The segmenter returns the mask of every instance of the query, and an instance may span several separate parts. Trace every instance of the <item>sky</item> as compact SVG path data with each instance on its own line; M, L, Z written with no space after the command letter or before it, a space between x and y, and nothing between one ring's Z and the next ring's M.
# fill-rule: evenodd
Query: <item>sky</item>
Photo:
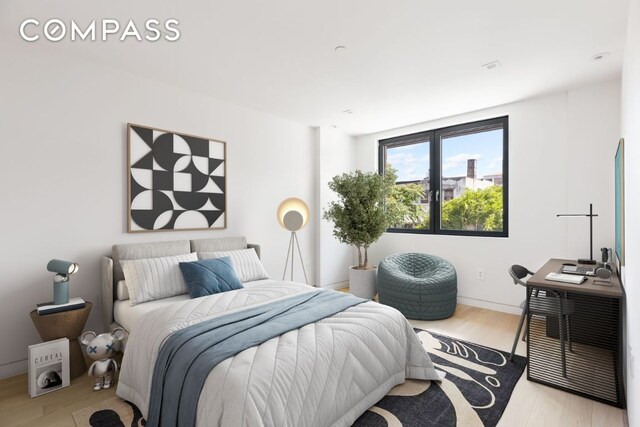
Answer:
M477 160L477 176L481 177L489 174L502 172L502 128L491 131L448 138L444 138L442 142L442 157L443 177L466 176L467 159L473 158ZM429 167L429 142L390 148L387 151L387 162L398 171L398 181L405 181L420 180L427 176Z

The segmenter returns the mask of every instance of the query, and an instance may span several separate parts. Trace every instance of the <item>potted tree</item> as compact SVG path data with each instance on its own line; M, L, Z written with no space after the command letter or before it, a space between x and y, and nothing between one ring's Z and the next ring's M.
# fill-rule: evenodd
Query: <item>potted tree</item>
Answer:
M393 215L385 207L385 200L392 190L395 183L395 174L388 173L383 176L373 172L367 173L358 170L352 173L337 175L328 184L330 189L337 193L338 200L330 203L324 211L324 219L332 221L334 225L333 235L342 243L352 245L357 249L358 257L358 265L351 266L349 272L349 285L351 293L362 298L373 298L376 293L376 267L368 265L368 249L370 245L377 241L389 226Z

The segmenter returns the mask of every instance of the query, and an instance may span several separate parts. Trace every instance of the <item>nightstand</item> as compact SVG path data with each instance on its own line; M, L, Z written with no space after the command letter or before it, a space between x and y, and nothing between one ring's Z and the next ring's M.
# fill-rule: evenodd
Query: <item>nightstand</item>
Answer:
M43 315L38 315L36 310L30 311L30 316L42 340L47 341L63 338L69 338L70 379L74 379L82 375L87 369L84 356L78 340L83 330L92 306L92 302L87 302L84 308Z

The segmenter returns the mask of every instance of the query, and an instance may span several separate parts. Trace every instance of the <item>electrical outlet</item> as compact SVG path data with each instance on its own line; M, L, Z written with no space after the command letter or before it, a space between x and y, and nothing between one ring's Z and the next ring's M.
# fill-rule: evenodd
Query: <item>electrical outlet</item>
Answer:
M476 273L477 280L483 281L485 278L485 274L484 269L477 269L477 275Z

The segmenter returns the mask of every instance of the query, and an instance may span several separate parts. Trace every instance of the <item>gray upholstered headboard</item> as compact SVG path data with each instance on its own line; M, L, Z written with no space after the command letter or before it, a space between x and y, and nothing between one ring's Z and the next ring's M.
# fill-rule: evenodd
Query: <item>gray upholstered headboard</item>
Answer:
M124 280L124 275L119 260L141 259L188 254L194 252L208 252L254 248L260 258L260 245L247 244L245 237L223 237L203 239L129 244L113 245L111 257L102 256L102 315L104 323L109 329L119 326L113 319L113 304L116 298L116 292L117 284L120 280Z

